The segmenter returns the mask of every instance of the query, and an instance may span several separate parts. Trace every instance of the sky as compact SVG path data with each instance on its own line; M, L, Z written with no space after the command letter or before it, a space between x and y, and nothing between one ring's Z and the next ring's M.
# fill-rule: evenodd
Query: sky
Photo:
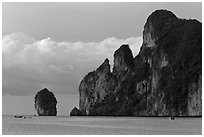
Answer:
M34 95L45 86L54 93L58 101L57 110L58 108L58 115L68 115L73 107L78 107L79 98L78 91L78 86L83 77L89 72L94 70L108 57L112 66L113 63L113 55L115 50L123 44L129 44L134 56L137 55L142 44L142 31L147 18L151 13L157 9L166 9L171 11L179 18L196 19L202 22L202 3L137 3L139 2L131 3L29 3L2 3L2 105L2 114L35 114L34 105Z

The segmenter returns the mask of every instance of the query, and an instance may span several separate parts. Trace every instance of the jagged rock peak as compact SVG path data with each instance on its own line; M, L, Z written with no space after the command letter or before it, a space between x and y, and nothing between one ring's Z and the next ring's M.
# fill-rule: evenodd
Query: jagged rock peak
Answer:
M83 116L84 115L88 115L90 112L90 106L102 101L107 94L109 94L110 90L109 91L110 86L108 84L110 79L112 75L110 68L109 60L106 58L104 62L94 71L90 72L84 77L80 83L79 88L80 98L79 105L79 109Z
M110 67L109 60L107 57L104 62L98 67L96 71L103 72L110 73Z
M121 71L126 71L133 68L134 66L134 61L132 52L130 48L129 49L129 45L122 45L120 48L115 51L114 56L114 64L113 73L117 73Z
M143 30L143 43L140 52L135 58L135 66L133 63L133 55L128 45L123 45L114 52L114 62L113 73L109 73L109 62L107 58L98 69L89 73L84 77L79 86L79 92L80 96L79 109L82 115L119 116L198 116L202 116L202 24L195 20L178 19L172 12L165 10L155 10L148 18ZM78 111L74 108L73 113Z

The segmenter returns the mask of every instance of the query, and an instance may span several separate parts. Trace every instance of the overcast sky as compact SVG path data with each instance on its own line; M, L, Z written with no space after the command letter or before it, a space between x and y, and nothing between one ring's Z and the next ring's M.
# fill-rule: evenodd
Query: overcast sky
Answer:
M154 10L159 9L167 9L173 11L178 17L185 18L195 18L201 21L201 3L149 3L144 3L3 3L3 34L9 34L15 32L22 32L27 34L38 39L43 39L49 37L56 41L67 41L71 42L82 41L86 42L95 41L100 41L108 37L115 37L125 39L133 36L136 37L141 35L143 30L143 26L147 18Z
M52 91L57 96L58 104L58 111L62 114L68 114L71 108L78 105L78 85L82 78L90 71L95 69L108 57L112 65L114 51L122 44L129 44L133 52L134 56L137 54L142 43L142 31L147 18L151 13L157 9L164 9L171 10L178 18L190 18L202 21L202 7L201 3L3 3L2 10L2 33L3 37L2 42L2 72L3 114L24 113L34 113L33 106L33 96L42 88L46 87ZM18 109L23 103L25 106Z

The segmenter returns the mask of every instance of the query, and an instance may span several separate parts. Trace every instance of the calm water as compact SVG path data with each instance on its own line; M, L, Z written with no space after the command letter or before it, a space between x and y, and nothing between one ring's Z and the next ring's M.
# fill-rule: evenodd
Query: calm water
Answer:
M124 134L122 135L129 134L186 134L184 135L193 134L202 134L202 118L177 118L174 120L170 120L167 118L148 118L116 117L59 117L35 117L23 119L14 118L14 116L2 116L2 134L27 134L31 135L38 134L56 134L60 135L67 134L69 135L74 134L91 134L100 135L100 134L104 135L109 134L117 135Z

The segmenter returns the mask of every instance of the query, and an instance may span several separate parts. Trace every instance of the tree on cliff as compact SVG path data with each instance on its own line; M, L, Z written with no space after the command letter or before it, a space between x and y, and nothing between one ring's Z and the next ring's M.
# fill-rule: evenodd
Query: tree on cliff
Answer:
M57 115L57 111L56 107L57 101L53 93L46 88L45 88L41 90L35 95L35 109L37 112L39 116L55 116Z

